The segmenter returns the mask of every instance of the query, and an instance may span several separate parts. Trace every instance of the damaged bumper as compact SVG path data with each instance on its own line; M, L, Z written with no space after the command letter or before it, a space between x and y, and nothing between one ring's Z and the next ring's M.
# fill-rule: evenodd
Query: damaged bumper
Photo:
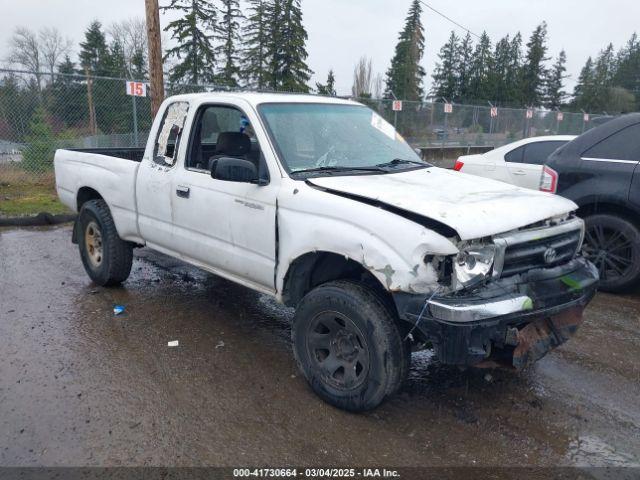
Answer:
M492 282L472 292L432 298L404 293L397 293L394 297L400 316L414 325L433 345L440 361L447 364L486 366L508 365L520 369L536 361L552 349L565 342L573 335L582 321L582 312L595 293L598 281L597 269L585 259L577 258L566 264L555 268L539 269Z

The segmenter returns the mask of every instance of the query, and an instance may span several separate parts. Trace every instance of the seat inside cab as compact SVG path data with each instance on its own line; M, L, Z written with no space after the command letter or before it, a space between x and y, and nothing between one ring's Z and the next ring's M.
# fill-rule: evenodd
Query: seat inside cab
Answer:
M210 171L211 165L214 160L221 157L230 157L250 160L259 169L260 149L252 127L244 114L236 108L224 106L206 106L199 111L196 117L187 164L187 168Z

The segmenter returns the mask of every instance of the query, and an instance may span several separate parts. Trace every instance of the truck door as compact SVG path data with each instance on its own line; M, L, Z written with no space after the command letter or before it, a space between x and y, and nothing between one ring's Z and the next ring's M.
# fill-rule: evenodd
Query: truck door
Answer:
M180 148L186 148L180 144L189 104L185 102L175 102L168 105L157 128L153 148L147 150L139 168L136 183L136 198L138 213L138 224L141 236L152 247L171 254L174 250L173 204L174 200L172 178L177 170L176 161Z
M275 249L275 230L277 182L270 181L259 140L251 127L252 119L239 106L231 104L206 104L201 106L195 114L189 137L189 147L179 168L172 179L175 237L175 248L193 262L208 267L224 276L264 291L274 292ZM266 184L225 181L212 178L210 169L213 161L222 157L232 157L251 161L266 177Z

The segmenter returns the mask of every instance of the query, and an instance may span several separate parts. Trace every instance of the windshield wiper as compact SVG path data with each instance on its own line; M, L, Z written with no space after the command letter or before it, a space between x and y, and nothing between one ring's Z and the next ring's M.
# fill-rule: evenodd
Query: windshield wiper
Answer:
M387 171L379 166L364 167L352 166L353 167L345 166L323 166L321 167L317 167L306 169L301 170L297 170L291 173L297 174L304 173L329 172L337 172L360 171L383 172Z
M420 161L401 159L402 158L397 158L389 162L378 164L376 166L381 168L408 164L421 166L426 167L430 166L428 163Z

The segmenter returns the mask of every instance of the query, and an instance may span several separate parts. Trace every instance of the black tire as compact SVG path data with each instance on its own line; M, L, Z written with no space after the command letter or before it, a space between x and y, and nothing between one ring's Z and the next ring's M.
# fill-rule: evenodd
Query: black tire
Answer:
M302 299L295 313L292 331L293 349L298 366L313 390L324 400L341 409L358 412L375 408L388 396L396 392L401 386L408 374L410 362L410 350L408 342L404 341L395 315L371 289L351 281L335 281L321 285L310 292Z
M622 217L609 214L595 214L585 218L586 235L583 250L585 256L597 266L600 276L599 289L608 292L617 293L629 290L640 281L640 232L637 226Z
M80 254L84 268L91 279L97 284L103 286L110 286L117 285L127 279L131 271L133 255L133 244L122 240L118 234L107 204L102 200L90 200L83 204L78 217L77 234Z

